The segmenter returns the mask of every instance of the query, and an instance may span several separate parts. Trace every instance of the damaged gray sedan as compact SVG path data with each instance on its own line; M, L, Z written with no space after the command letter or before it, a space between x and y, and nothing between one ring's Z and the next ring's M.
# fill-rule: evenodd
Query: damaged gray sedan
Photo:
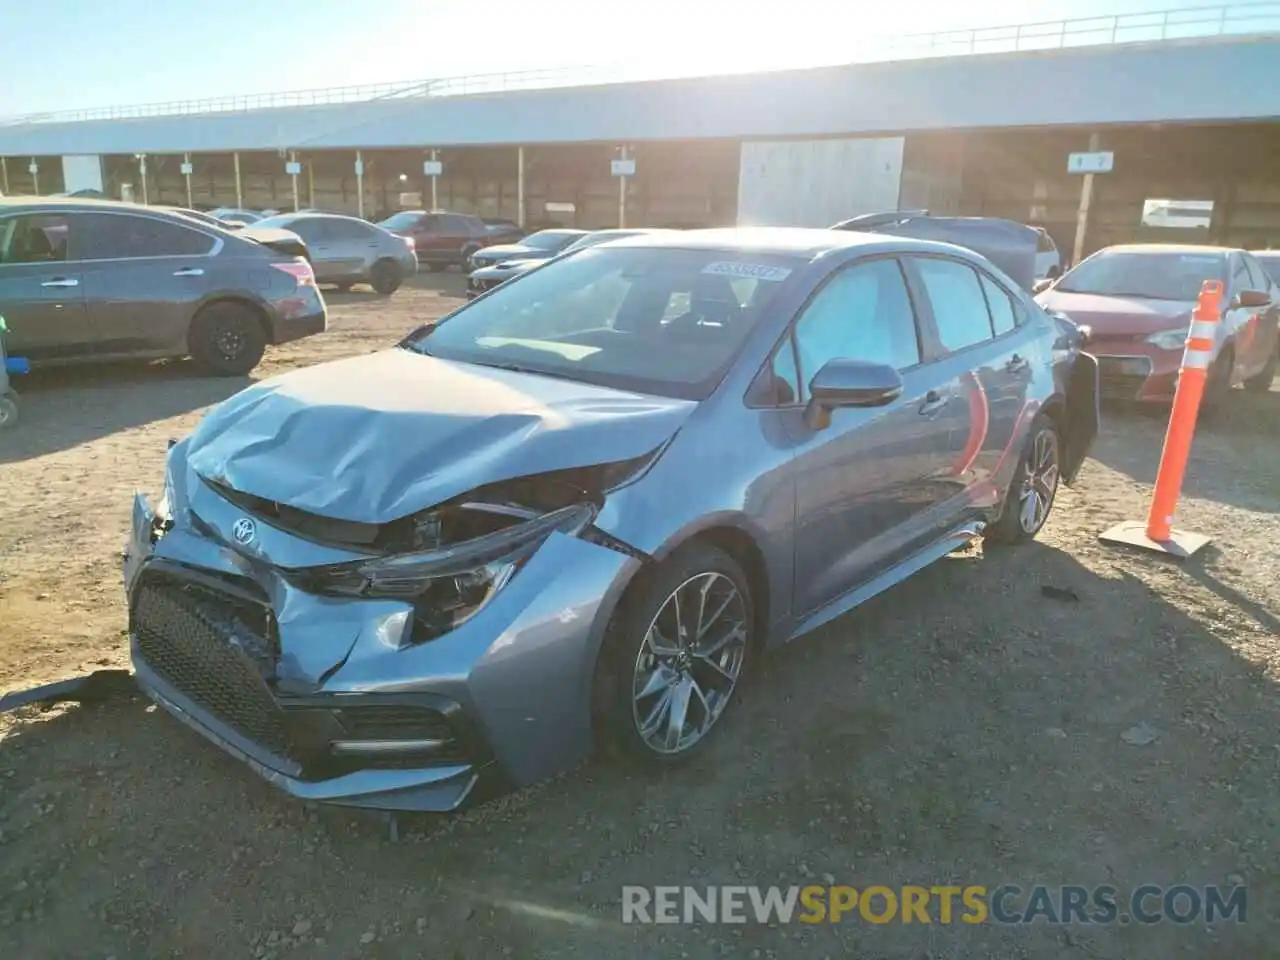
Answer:
M948 244L836 231L730 230L647 236L586 249L494 290L387 351L316 366L255 385L224 402L168 454L163 495L154 507L138 496L125 561L133 661L140 684L159 704L294 797L380 809L444 811L572 768L604 740L651 762L675 761L699 750L733 710L763 648L802 636L976 537L1015 544L1038 533L1061 483L1072 480L1097 430L1096 369L1069 321L1049 316L987 260Z

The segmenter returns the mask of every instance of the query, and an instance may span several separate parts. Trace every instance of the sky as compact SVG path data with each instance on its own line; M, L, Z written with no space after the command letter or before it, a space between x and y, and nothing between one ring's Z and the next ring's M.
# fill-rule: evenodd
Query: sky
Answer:
M42 112L533 69L624 63L659 72L704 67L709 72L848 62L853 48L888 36L1199 6L1212 0L881 0L387 0L186 0L43 0L0 0L0 58L8 81L0 89L0 117Z

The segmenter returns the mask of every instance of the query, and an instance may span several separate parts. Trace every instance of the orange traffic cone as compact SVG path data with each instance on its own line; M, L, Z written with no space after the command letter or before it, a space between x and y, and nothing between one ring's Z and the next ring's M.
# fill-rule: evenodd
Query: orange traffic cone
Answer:
M1220 304L1223 294L1223 283L1210 280L1203 283L1186 343L1151 505L1145 525L1135 521L1126 521L1104 532L1099 539L1107 542L1139 547L1181 559L1191 556L1211 542L1209 537L1190 532L1174 530L1172 525L1194 436L1199 410L1211 364L1217 326L1221 320Z

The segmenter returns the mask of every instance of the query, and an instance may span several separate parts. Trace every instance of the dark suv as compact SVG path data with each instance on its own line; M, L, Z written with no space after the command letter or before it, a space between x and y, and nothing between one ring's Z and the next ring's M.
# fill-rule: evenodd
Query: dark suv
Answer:
M32 199L0 200L0 311L9 326L7 350L38 365L139 357L193 356L207 371L220 375L244 375L258 364L268 343L279 344L325 330L327 314L311 267L305 260L273 248L269 242L256 241L175 213L111 201Z
M412 238L419 263L425 268L448 266L463 266L476 251L499 240L478 216L436 211L401 211L380 222L381 227L399 235Z

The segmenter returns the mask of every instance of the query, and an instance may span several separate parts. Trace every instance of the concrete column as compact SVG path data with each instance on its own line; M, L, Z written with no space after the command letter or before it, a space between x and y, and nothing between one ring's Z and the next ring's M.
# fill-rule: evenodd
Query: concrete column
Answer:
M0 156L0 182L4 193L8 195L10 191L7 163L7 158Z
M307 164L308 188L309 206L314 209L315 205L314 178L313 162L309 160Z
M439 177L434 175L430 177L431 185L431 210L439 209L438 190ZM430 152L430 158L433 162L438 160L438 150L433 148Z
M619 205L618 228L624 228L626 224L626 209L627 177L624 175L618 177L619 183ZM628 159L627 148L624 144L620 149L620 159L624 160Z
M38 174L38 162L33 156L30 161L29 168L33 181L33 192L36 196L40 194Z
M146 155L141 153L138 157L138 163L141 185L142 201L143 205L149 205L149 201L147 179L147 174Z
M192 175L188 166L187 171L184 175L187 203L188 208L193 207L193 201L192 184L191 179ZM185 153L183 163L187 165L191 164L190 153Z
M297 172L291 174L293 204L294 212L297 212L300 208L299 196L298 177ZM290 150L290 163L296 163L296 151Z
M1080 202L1077 217L1077 225L1073 250L1073 256L1071 264L1063 266L1063 271L1076 264L1082 259L1094 186L1094 174L1088 173L1083 176ZM1095 132L1090 135L1088 152L1096 152L1100 150L1100 135Z
M355 167L357 183L357 189L358 215L363 219L364 211L363 175L364 169L363 159L361 151L357 150L356 155Z
M243 199L242 183L240 159L240 155L238 151L233 153L236 200L236 207L242 209L244 204Z
M526 222L525 199L525 153L523 145L517 148L517 223L523 230Z

